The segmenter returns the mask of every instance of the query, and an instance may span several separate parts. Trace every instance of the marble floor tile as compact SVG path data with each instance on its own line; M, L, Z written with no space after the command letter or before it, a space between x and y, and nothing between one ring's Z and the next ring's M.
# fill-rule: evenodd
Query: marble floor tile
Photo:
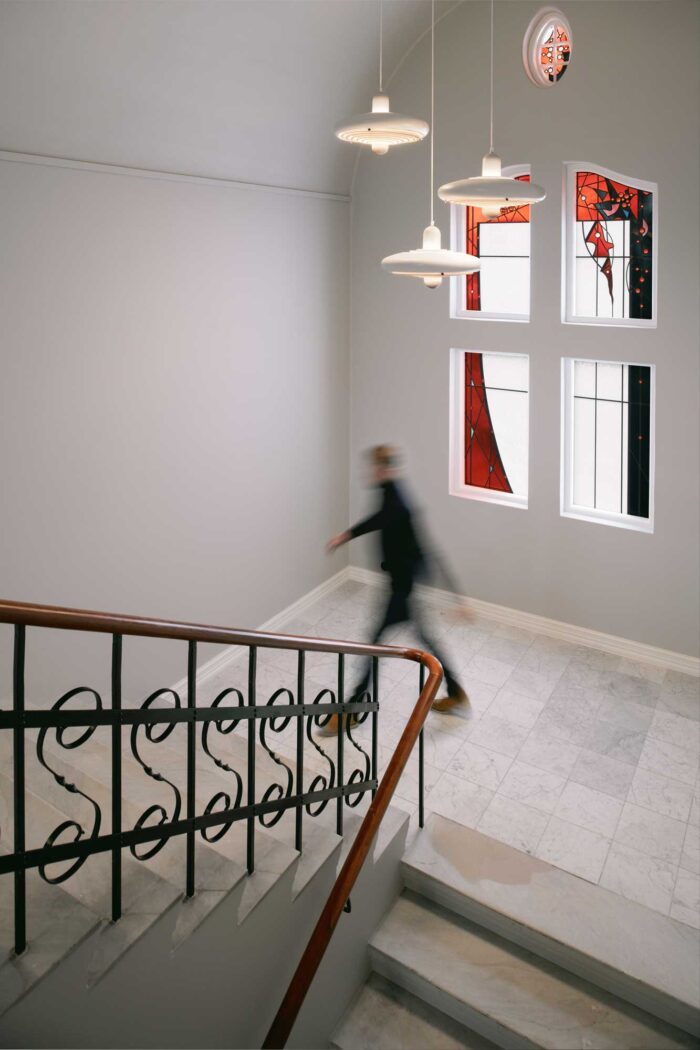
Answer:
M514 758L519 751L528 735L527 729L514 723L487 713L479 721L475 723L469 737L471 742Z
M447 818L470 827L475 827L493 797L493 792L476 784L449 773L443 773L440 779L427 796L425 802L426 812L435 812Z
M633 702L645 707L655 707L659 698L660 687L655 683L642 678L616 672L612 672L605 675L601 683L601 687L616 700L622 699Z
M664 668L654 664L635 661L627 658L620 658L619 665L614 669L620 673L645 679L658 684L662 684L666 671Z
M425 761L439 769L445 771L462 745L463 739L456 735L427 727L424 731L424 749Z
M488 684L499 687L503 686L510 676L513 669L512 665L481 655L481 651L472 658L468 665L468 670L470 674Z
M700 721L700 680L695 677L668 670L660 689L659 707L695 721Z
M566 741L548 734L536 726L525 741L518 755L519 760L547 771L567 778L580 753L580 748Z
M497 632L488 638L479 651L479 655L514 667L519 661L529 646L530 642L524 643L502 635Z
M517 665L519 669L524 670L558 680L562 675L571 660L570 656L564 653L538 648L536 641L525 653Z
M574 646L574 658L577 662L586 664L591 667L603 670L615 670L619 661L619 657L601 650L581 645Z
M593 690L602 690L607 673L595 665L575 658L568 665L560 679L560 684L565 688L571 686Z
M583 748L569 777L572 782L580 784L625 801L634 775L634 766Z
M597 719L637 732L646 732L651 724L655 713L654 709L625 700L611 697L603 693L597 713Z
M700 723L668 711L657 709L649 729L649 736L686 749L695 751L700 753Z
M553 773L547 772L516 759L504 777L498 789L498 793L508 798L525 804L533 808L549 814L553 813L566 782L565 778Z
M515 691L507 683L499 692L489 707L489 713L529 729L533 727L544 707L544 702L532 698Z
M557 706L553 707L546 705L534 727L537 731L559 739L580 748L588 736L591 720L574 711L567 710Z
M633 848L614 842L611 847L599 881L600 885L655 910L668 914L672 902L676 876L676 867L668 862L651 857Z
M685 832L687 826L682 822L651 811L631 803L626 803L613 837L616 842L633 848L649 856L672 865L679 865Z
M498 687L481 681L466 671L458 673L458 680L468 695L470 707L475 716L480 717L488 710L493 700L499 691Z
M700 877L680 867L677 878L670 910L670 916L700 930Z
M547 702L547 709L551 712L561 712L576 716L590 722L594 719L600 707L602 700L602 696L597 690L570 682L566 682L561 678Z
M457 753L448 767L447 771L493 791L497 789L514 759L510 757L477 745L467 740Z
M640 766L665 775L693 786L698 778L699 761L698 754L693 751L651 736L647 736L639 761Z
M591 831L597 832L605 837L612 838L621 815L623 806L622 802L610 796L583 785L576 784L568 781L555 809L555 815L561 818Z
M534 853L537 857L580 877L596 884L599 879L611 845L611 840L599 834L562 820L553 815Z
M695 826L700 826L700 798L699 800L696 794L693 798L691 805L691 809L689 819L689 823Z
M584 740L584 745L587 749L621 762L629 763L633 768L638 762L646 737L646 732L620 725L600 719L600 711L597 718L591 726Z
M688 821L692 800L692 789L687 785L658 773L640 767L635 770L627 798L629 802L677 820Z
M697 875L700 875L700 829L697 825L689 824L686 829L680 861L681 867Z
M535 670L518 664L513 670L507 682L508 686L517 692L528 695L541 702L547 701L553 693L560 678L559 674L554 675L549 673Z
M496 794L477 825L477 830L525 852L534 853L548 822L548 815L521 803Z

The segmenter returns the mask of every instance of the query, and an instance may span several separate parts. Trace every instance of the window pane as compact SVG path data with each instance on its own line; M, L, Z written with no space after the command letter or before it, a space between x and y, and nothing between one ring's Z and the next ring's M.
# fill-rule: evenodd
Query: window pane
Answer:
M573 424L573 501L576 505L589 508L594 506L595 414L595 402L591 399L575 398L573 408L574 415Z
M573 242L574 253L573 298L569 308L574 317L590 319L620 319L653 320L653 277L654 193L591 170L575 172L573 211L574 215Z
M529 311L530 292L529 287L529 259L494 257L482 258L481 270L479 275L481 287L481 310L490 313L527 315Z
M596 420L596 466L595 489L595 508L620 513L622 509L622 458L623 454L622 437L622 404L598 400Z
M622 378L623 366L620 364L613 364L602 362L597 363L597 394L598 398L620 401L622 400Z
M464 484L516 495L525 498L527 494L528 452L528 359L522 355L465 353L464 358L464 470L462 480Z
M596 388L596 377L595 379L596 366L595 362L589 361L574 361L574 394L581 396L594 397Z

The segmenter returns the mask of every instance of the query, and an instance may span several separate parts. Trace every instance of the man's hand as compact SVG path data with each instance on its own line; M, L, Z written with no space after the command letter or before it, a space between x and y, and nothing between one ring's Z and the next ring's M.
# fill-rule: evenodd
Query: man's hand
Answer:
M326 552L331 555L335 550L351 539L351 534L347 531L345 531L336 535L329 540L326 545Z

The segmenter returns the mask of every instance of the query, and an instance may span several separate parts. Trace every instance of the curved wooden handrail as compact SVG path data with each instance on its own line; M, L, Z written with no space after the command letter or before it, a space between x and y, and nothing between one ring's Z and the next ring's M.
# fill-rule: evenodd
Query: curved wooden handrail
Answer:
M263 1050L277 1050L284 1047L340 917L365 860L404 768L429 712L442 679L442 668L437 659L421 651L419 661L428 669L428 676L416 704L343 865L299 963L283 1000L263 1044Z
M407 659L425 666L428 675L416 704L324 907L263 1045L267 1049L284 1047L300 1009L387 809L392 796L429 712L442 679L442 667L435 657L413 648L366 644L299 636L233 629L223 627L0 600L0 622L27 626L225 644L288 649Z

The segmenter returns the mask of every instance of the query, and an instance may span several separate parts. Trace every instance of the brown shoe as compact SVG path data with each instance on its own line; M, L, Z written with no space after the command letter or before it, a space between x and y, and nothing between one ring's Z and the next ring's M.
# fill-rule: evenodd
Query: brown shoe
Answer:
M433 702L432 706L432 710L439 712L445 712L456 707L469 704L469 699L467 694L461 687L457 687L456 689L449 693L447 697Z
M338 732L339 715L333 714L325 725L317 729L319 735L324 736L336 736ZM351 728L357 723L359 717L355 714L346 716L349 720L349 724Z

